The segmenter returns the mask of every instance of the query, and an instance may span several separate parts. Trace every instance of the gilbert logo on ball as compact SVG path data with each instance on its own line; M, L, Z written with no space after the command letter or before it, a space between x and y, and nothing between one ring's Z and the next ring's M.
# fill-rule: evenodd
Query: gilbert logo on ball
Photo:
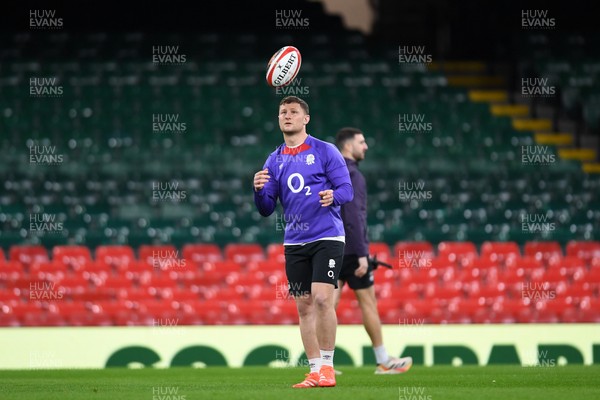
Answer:
M266 80L269 85L273 87L280 87L290 84L299 72L301 64L301 55L298 49L292 46L285 46L276 52L269 61L267 68Z

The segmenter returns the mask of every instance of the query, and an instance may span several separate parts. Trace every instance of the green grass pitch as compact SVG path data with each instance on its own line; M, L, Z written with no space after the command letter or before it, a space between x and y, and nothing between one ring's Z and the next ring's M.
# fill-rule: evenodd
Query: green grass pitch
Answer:
M334 388L293 389L289 386L304 378L305 368L270 368L262 367L193 369L187 368L150 369L53 370L2 371L0 382L0 399L88 400L92 399L129 400L262 399L341 399L448 400L483 399L487 400L528 399L574 399L600 399L600 366L521 367L517 366L453 367L430 367L414 366L408 373L399 375L373 375L373 367L340 367L344 374L337 377L338 386Z

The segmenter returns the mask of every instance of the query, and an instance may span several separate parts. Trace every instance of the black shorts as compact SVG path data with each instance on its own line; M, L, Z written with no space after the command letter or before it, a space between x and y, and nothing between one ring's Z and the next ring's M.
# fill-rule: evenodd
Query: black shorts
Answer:
M363 289L368 288L374 284L374 277L373 270L371 264L369 265L367 273L360 278L354 275L355 270L358 268L358 256L354 255L344 255L343 259L342 268L340 272L339 280L343 281L348 283L349 287L354 290Z
M337 283L343 259L344 243L340 241L330 240L320 240L303 245L285 245L286 274L288 281L289 291L292 296L301 296L311 293L311 286L312 282L318 282L329 283L333 285L337 288Z

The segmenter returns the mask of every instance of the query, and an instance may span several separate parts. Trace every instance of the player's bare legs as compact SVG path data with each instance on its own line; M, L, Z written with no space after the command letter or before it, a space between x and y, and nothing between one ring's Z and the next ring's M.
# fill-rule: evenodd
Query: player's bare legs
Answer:
M316 328L316 314L314 305L312 295L304 295L300 296L296 296L295 299L299 316L299 323L302 340L307 358L308 359L320 358L320 351Z
M377 304L374 286L370 286L369 288L354 290L360 306L364 325L374 347L380 347L383 343L381 323L377 308Z
M334 306L334 285L327 283L313 282L311 288L316 317L316 327L318 343L321 350L334 350L336 337L337 319Z

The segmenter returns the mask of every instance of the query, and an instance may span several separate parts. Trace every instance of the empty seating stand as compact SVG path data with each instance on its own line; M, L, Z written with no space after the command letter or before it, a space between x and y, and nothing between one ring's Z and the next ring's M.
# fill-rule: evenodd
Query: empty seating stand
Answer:
M180 324L297 324L295 304L289 293L281 244L264 247L254 244L220 246L200 244L184 244L180 250L174 246L142 246L136 249L124 245L100 246L95 251L83 246L60 245L50 249L32 246L14 246L0 254L0 326L80 326L159 325L161 320L177 317ZM370 243L371 254L395 266L393 270L381 268L375 274L375 285L381 318L384 323L395 324L403 318L418 318L428 323L503 323L600 322L600 309L596 306L600 298L600 242L571 242L564 248L551 242L526 242L522 248L514 242L485 242L480 248L469 242L442 242L436 246L427 242L396 242L393 254L385 242ZM346 286L337 312L340 324L361 323L358 302Z

